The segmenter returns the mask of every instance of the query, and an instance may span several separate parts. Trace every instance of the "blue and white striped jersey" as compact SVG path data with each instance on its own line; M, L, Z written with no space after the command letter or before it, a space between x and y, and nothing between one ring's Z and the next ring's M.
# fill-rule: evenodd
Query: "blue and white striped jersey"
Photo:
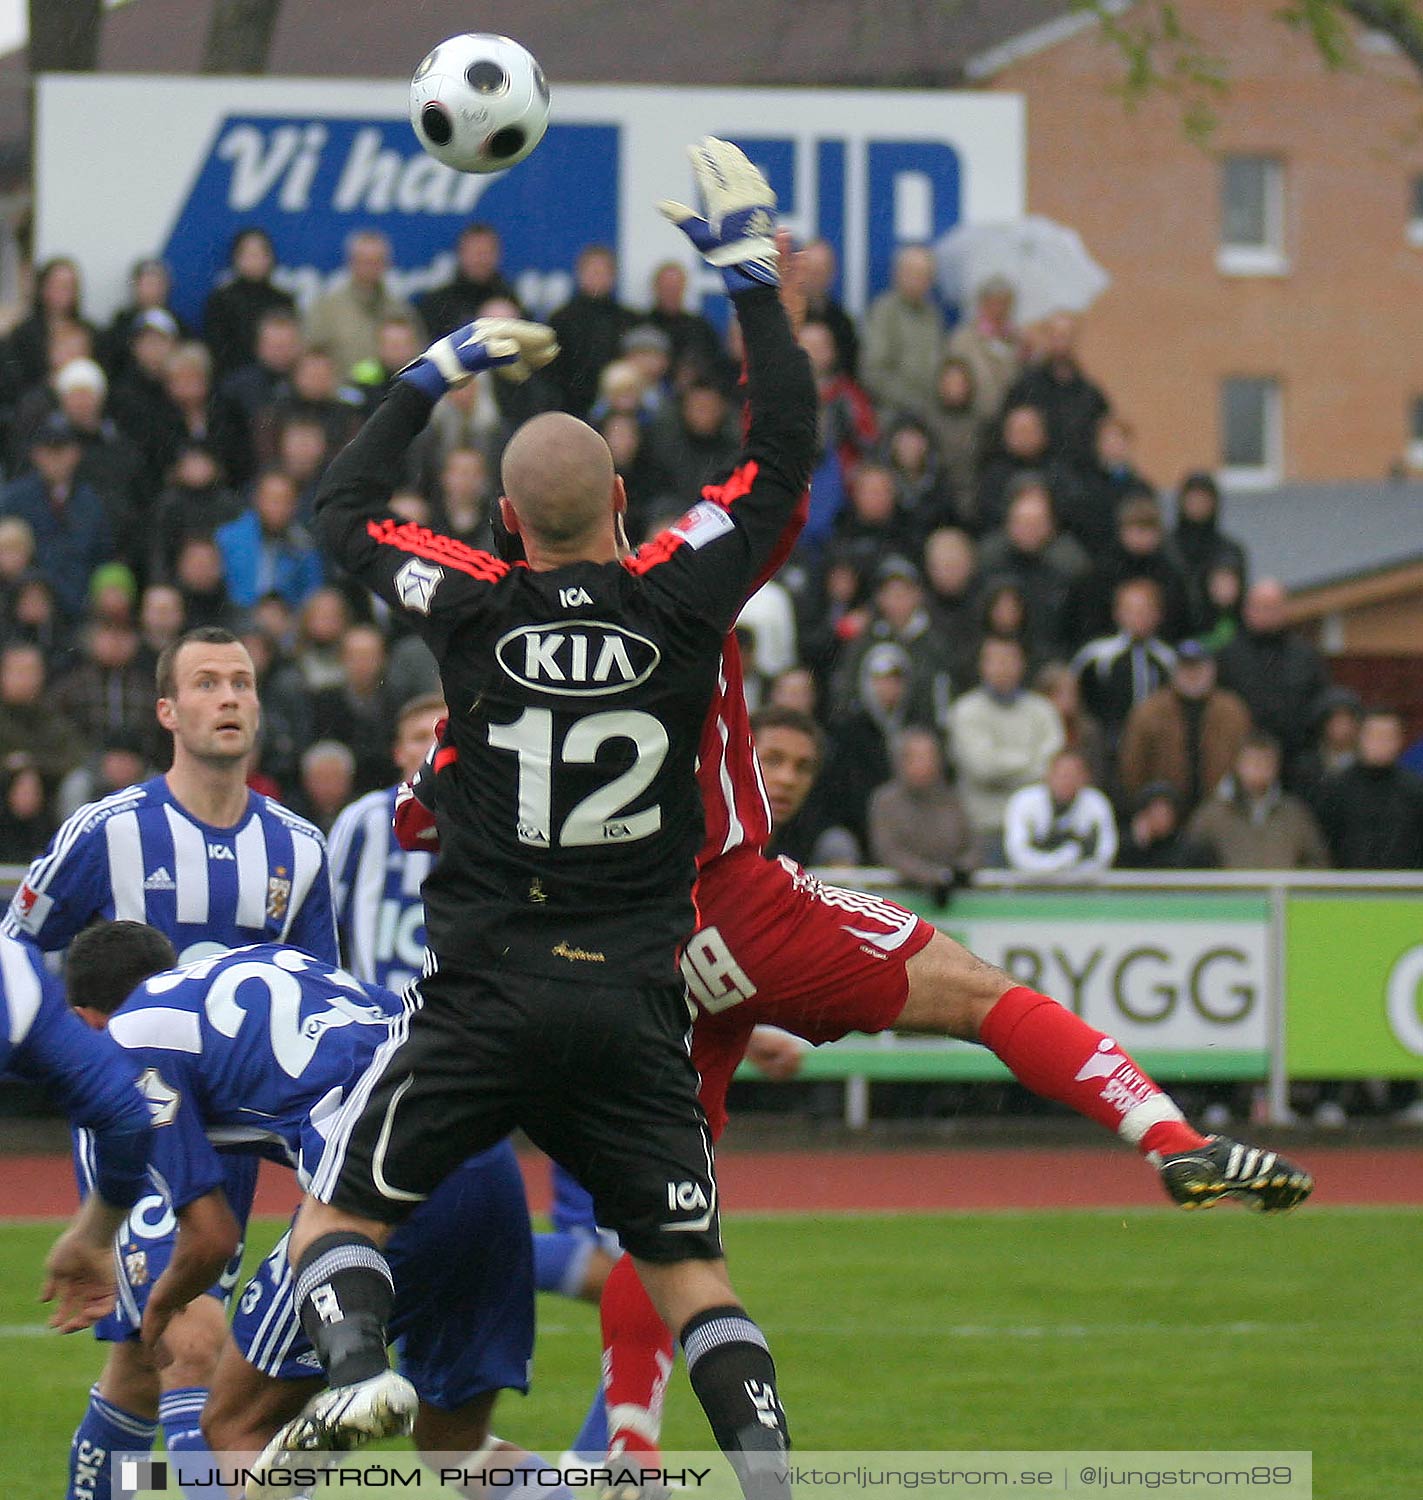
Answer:
M203 959L145 980L110 1018L107 1034L128 1054L154 1119L151 1169L175 1212L223 1182L223 1164L216 1148L266 1156L296 1167L312 1169L347 1089L358 1080L405 1010L396 996L286 945L257 945Z
M343 810L332 827L329 846L338 933L345 965L358 978L399 992L422 973L425 947L425 917L421 889L435 859L431 853L404 851L396 840L393 826L397 787L370 792Z
M192 817L175 799L161 775L81 808L62 825L45 852L31 866L4 919L3 932L32 941L45 951L62 950L94 918L143 921L166 933L185 962L213 952L257 942L286 942L331 963L338 961L325 842L319 830L274 801L251 791L246 815L232 828L215 828Z
M135 1203L143 1182L149 1134L148 1115L135 1084L136 1068L108 1036L89 1029L66 1004L59 981L45 970L41 955L31 945L0 935L0 1069L41 1085L90 1143L89 1187L97 1187L107 1202L123 1208Z

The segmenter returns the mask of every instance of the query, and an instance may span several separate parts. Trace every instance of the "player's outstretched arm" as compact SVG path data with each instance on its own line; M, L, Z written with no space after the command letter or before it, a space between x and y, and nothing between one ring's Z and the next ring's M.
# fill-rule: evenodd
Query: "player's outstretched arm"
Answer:
M315 498L315 526L324 551L418 625L434 626L460 608L475 603L486 586L507 572L507 566L490 555L412 523L402 523L388 508L404 456L441 396L488 369L517 382L552 360L559 351L552 330L520 319L479 319L436 342L395 377L390 393L326 471Z
M691 594L724 629L734 617L792 519L810 473L816 439L816 393L807 358L797 344L780 297L773 193L762 175L736 146L710 137L690 149L700 208L664 201L660 210L682 229L707 262L721 270L741 324L745 346L749 421L743 449L728 481L703 490L703 504L725 513L722 519L698 506L683 525L654 540L634 559L634 571L646 572L681 551L685 568L700 577Z
M216 1282L240 1246L241 1232L222 1188L218 1186L178 1209L178 1232L171 1259L150 1292L142 1321L141 1336L146 1347L164 1364L161 1339L173 1317Z

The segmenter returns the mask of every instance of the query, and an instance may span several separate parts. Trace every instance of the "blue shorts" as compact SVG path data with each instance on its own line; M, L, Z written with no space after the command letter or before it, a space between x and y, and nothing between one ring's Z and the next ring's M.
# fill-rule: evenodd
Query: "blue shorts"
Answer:
M401 1369L426 1404L452 1411L484 1393L508 1388L527 1392L534 1337L533 1240L522 1180L512 1146L506 1142L465 1162L393 1233L386 1250L396 1289L390 1332L397 1346ZM321 1377L320 1364L299 1323L287 1254L288 1235L283 1237L241 1294L231 1334L244 1358L263 1374L285 1380Z
M569 1173L556 1162L551 1162L551 1173L553 1199L550 1211L550 1219L554 1229L559 1232L580 1233L596 1240L607 1253L615 1257L622 1252L616 1235L612 1231L600 1229L597 1225L592 1197Z
M177 1238L177 1220L168 1200L150 1175L147 1191L132 1208L115 1242L117 1296L116 1309L94 1325L94 1336L101 1341L121 1342L138 1338L149 1292L170 1262ZM223 1154L224 1192L244 1234L255 1191L259 1159L249 1154ZM226 1307L239 1278L244 1248L241 1242L217 1283L206 1292Z

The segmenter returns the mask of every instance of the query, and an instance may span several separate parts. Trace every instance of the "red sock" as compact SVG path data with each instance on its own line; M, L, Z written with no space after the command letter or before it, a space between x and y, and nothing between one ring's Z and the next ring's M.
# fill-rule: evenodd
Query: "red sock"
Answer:
M1206 1139L1187 1124L1176 1105L1113 1039L1096 1030L1055 1001L1022 985L1006 992L989 1011L980 1027L979 1040L997 1055L1027 1089L1058 1102L1120 1134L1142 1152L1176 1152L1200 1146Z
M610 1451L658 1457L662 1411L667 1383L675 1362L675 1343L672 1333L663 1324L636 1273L630 1257L624 1254L610 1273L602 1293L600 1308L603 1343L604 1388L608 1417Z

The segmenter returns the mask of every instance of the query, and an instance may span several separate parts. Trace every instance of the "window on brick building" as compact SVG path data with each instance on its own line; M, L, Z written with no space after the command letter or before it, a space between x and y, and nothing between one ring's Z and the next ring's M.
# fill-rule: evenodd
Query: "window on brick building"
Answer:
M1409 439L1407 457L1409 467L1415 470L1423 469L1423 395L1413 395L1409 407Z
M1413 177L1410 185L1409 208L1409 218L1406 233L1406 237L1409 243L1415 246L1423 246L1423 175Z
M1274 377L1229 377L1222 382L1220 398L1221 466L1223 483L1235 487L1265 487L1278 484L1284 474L1280 384Z
M1288 270L1284 240L1284 168L1281 159L1260 155L1228 155L1222 159L1220 182L1220 234L1216 267L1227 275L1262 275L1281 274Z

